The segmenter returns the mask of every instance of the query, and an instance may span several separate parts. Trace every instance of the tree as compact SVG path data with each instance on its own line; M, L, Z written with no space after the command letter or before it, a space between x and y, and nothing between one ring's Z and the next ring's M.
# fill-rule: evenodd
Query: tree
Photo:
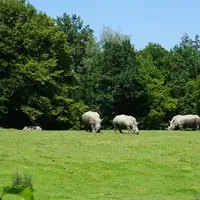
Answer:
M86 74L83 62L83 60L86 56L86 48L87 44L90 40L93 35L93 31L94 30L90 29L89 25L84 26L83 24L83 20L81 20L80 16L75 15L77 14L72 14L72 16L71 17L65 13L64 13L62 17L57 17L56 21L56 25L58 26L60 30L64 32L66 36L66 40L72 49L73 65L73 70L78 73L82 74Z
M65 128L69 128L73 127L73 123L77 120L76 114L84 111L84 104L80 101L75 101L71 98L71 94L75 89L76 75L72 70L72 49L67 42L65 33L61 31L54 24L54 20L42 13L38 13L33 6L23 1L12 0L6 1L0 0L0 46L4 49L0 53L0 90L2 95L0 101L1 105L0 110L2 116L1 120L4 126L20 128L29 124L40 124L44 129Z
M169 65L168 66L168 75L169 79L168 82L168 86L173 89L171 89L171 95L177 99L178 99L176 113L186 114L191 113L193 113L195 109L195 103L189 103L194 101L193 95L192 95L190 90L192 81L196 82L195 81L198 77L200 73L200 50L199 52L200 42L199 37L197 34L194 41L186 34L181 38L181 42L173 48L170 52L168 60Z
M172 112L176 109L176 99L170 98L170 88L166 84L166 80L164 75L166 71L165 66L165 57L167 56L168 52L163 48L159 45L151 43L138 53L137 59L139 63L139 74L141 81L145 85L149 108L149 112L144 119L144 128L153 129L157 129L166 127L166 122L168 122L169 117Z
M108 126L112 125L110 123L113 117L118 114L130 114L135 116L139 116L142 112L141 105L145 105L145 89L142 84L140 84L137 70L136 53L133 46L130 42L130 38L119 33L113 31L109 29L104 29L103 31L101 40L97 46L93 49L92 54L93 56L85 60L85 62L88 66L89 71L87 77L85 100L90 107L94 108L99 111L104 118L104 123Z

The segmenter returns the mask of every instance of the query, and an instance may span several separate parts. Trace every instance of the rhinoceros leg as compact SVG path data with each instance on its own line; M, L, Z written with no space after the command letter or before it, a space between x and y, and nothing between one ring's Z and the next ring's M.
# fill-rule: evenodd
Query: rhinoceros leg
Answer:
M121 128L117 129L119 130L122 135L123 133L123 132Z
M130 126L128 126L127 129L128 129L128 133L131 134L132 134L132 130Z
M184 129L183 128L183 124L180 124L179 127L179 129L183 131Z
M90 131L90 126L89 126L85 124L84 127L87 133L88 132Z
M91 124L91 128L93 133L96 132L95 129L95 125L93 124Z
M89 131L88 126L85 125L85 130L88 132Z

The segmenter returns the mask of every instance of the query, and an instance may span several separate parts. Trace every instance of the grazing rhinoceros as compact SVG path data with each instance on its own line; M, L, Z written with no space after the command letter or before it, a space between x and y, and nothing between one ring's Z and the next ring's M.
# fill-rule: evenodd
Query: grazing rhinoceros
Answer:
M98 133L99 131L100 133L101 123L102 119L101 121L100 116L97 112L89 111L85 113L82 116L82 121L85 127L86 131L90 131Z
M170 122L170 127L169 125L168 130L179 130L177 129L183 130L185 128L194 128L199 129L200 123L200 117L198 115L194 115L188 114L190 115L178 115L174 116Z
M139 131L137 126L138 122L136 122L136 119L134 117L126 115L120 115L116 116L113 120L114 129L117 130L117 129L121 132L119 133L123 133L122 131L123 129L127 129L130 134L133 133L139 134Z

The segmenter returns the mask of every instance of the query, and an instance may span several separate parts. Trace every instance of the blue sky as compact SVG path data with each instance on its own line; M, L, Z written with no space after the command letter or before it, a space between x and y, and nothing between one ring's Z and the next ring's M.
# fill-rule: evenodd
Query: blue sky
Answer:
M137 49L142 49L150 42L160 43L164 48L169 49L180 42L180 40L184 33L188 33L190 37L194 38L195 35L200 33L199 21L200 17L200 0L122 0L102 0L98 1L92 0L52 0L29 0L30 3L35 6L36 9L40 11L46 12L46 14L53 17L60 16L65 12L70 15L74 13L80 16L86 26L88 23L95 32L95 35L98 39L104 25L110 27L114 30L119 31L124 34L131 36L131 40Z

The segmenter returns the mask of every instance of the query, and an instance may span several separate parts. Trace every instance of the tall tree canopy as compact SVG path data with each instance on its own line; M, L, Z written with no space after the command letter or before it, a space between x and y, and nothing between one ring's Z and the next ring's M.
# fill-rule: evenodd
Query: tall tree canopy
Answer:
M170 95L171 88L167 86L166 81L165 72L166 74L165 64L165 60L168 53L165 49L160 46L161 45L149 43L144 49L139 52L137 57L139 64L139 69L141 80L145 86L146 90L147 100L148 98L149 111L144 119L144 128L153 129L158 129L166 126L165 121L169 118L171 113L176 109L176 99L173 99Z
M104 29L102 34L102 38L98 46L96 46L97 50L95 52L93 49L93 59L90 57L88 58L90 62L86 62L86 64L89 64L88 69L90 69L88 75L86 79L86 103L90 106L100 111L101 114L104 118L104 123L110 125L110 121L115 115L124 113L125 114L139 115L141 112L141 108L145 102L145 89L139 81L138 72L138 68L136 58L136 53L134 47L130 42L130 38L119 33L113 31L109 29Z
M2 123L9 127L21 127L25 124L39 124L48 129L53 128L70 128L76 120L76 115L83 107L81 102L75 102L70 97L76 82L76 76L72 70L73 50L67 42L65 33L61 31L54 24L54 20L45 14L37 12L33 6L23 1L10 0L6 1L0 0L0 46L4 50L0 52L0 80L1 102L0 111L2 118ZM74 106L78 103L80 106Z
M85 69L84 67L83 60L86 56L86 48L87 44L90 40L93 35L93 31L94 30L90 29L89 25L84 26L83 21L80 17L75 14L74 13L71 17L65 13L64 13L62 17L57 17L56 22L56 23L60 30L64 32L66 35L66 40L72 49L73 66L73 70L78 73L85 73Z

